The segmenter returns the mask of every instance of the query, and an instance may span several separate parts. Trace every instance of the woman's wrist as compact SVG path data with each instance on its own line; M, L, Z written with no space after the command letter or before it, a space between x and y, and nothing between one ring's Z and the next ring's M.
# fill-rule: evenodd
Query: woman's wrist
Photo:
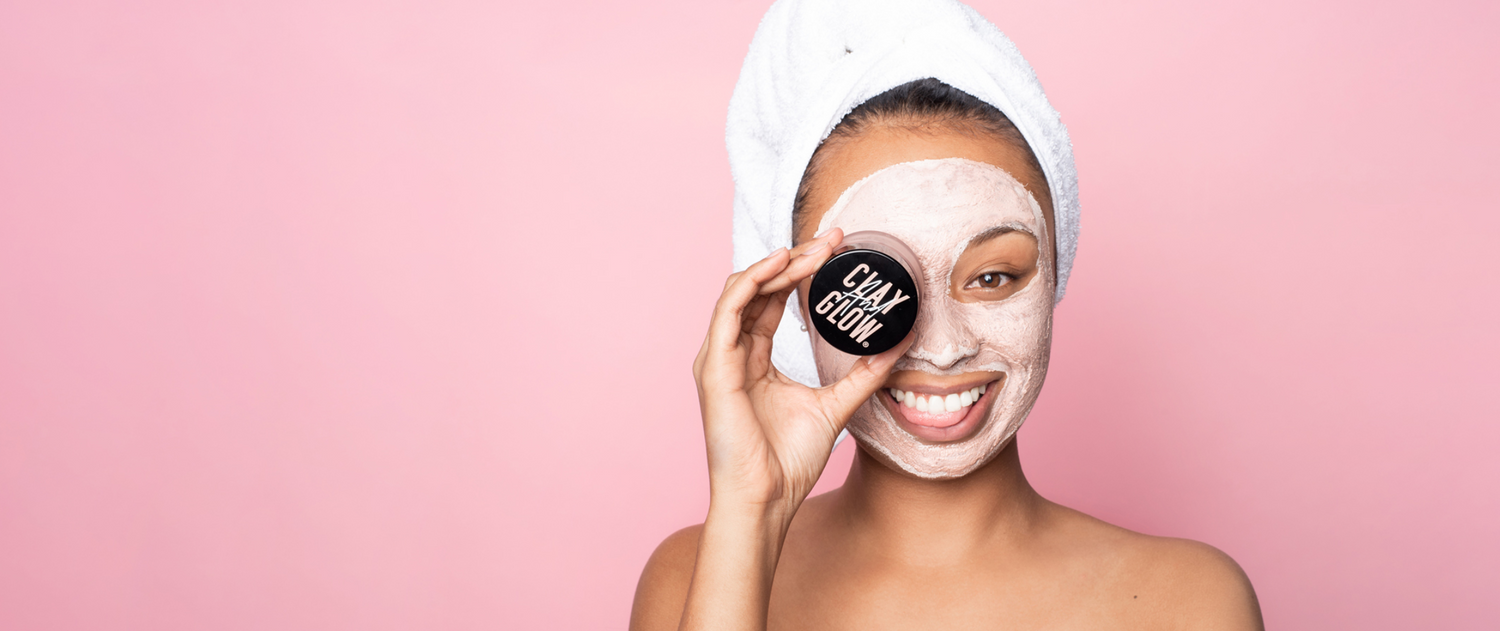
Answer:
M770 500L730 497L715 495L711 499L705 527L712 524L719 525L738 531L752 530L769 534L784 535L796 510L796 506L792 505L784 498Z
M798 489L796 485L784 481L769 485L761 484L741 484L723 483L710 477L710 516L717 513L738 520L755 520L767 526L787 526L795 513L807 496L807 491Z

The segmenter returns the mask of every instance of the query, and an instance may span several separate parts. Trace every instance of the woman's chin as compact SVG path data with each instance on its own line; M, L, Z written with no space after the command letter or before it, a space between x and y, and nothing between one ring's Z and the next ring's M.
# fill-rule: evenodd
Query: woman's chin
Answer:
M878 398L902 430L924 442L937 444L961 442L975 435L983 426L992 406L993 400L999 393L1004 382L1003 378L990 383L978 400L953 412L926 412L897 402L885 388L879 391Z

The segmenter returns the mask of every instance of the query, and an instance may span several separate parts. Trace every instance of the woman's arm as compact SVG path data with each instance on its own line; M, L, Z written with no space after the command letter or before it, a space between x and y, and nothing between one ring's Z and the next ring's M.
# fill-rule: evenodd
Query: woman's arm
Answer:
M791 515L783 512L742 505L716 506L712 503L700 537L697 558L679 629L720 629L765 630L773 576Z
M694 364L708 456L711 499L708 516L697 536L697 547L677 629L764 630L772 580L787 528L826 464L836 436L855 410L879 388L910 342L856 363L850 374L833 385L813 390L782 376L771 364L771 341L793 287L818 269L842 239L842 233L836 229L790 251L780 250L730 278L714 312L706 340ZM685 561L680 542L668 540L649 563L637 595L637 609L648 606L655 610L657 592L667 601L680 589L681 572L662 565ZM662 615L632 616L632 627L646 629L664 628Z

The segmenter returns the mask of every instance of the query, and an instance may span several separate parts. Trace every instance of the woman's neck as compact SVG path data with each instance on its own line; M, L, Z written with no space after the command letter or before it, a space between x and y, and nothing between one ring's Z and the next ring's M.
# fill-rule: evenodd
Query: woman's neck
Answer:
M850 528L848 543L921 565L944 565L974 558L976 549L1021 545L1047 503L1033 490L1021 469L1015 438L992 461L964 477L950 480L923 480L894 470L860 448L839 495L838 507Z

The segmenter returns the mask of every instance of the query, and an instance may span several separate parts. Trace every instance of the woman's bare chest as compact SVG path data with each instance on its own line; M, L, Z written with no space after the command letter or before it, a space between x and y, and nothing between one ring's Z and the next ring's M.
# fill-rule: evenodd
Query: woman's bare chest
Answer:
M835 561L818 564L806 559L778 568L769 609L768 630L777 631L850 629L864 631L887 629L909 631L928 629L958 630L965 629L1116 629L1151 628L1149 610L1132 602L1115 587L1089 577L1069 577L1066 572L1049 573L1032 569L1008 572L976 565L945 568L893 568Z

